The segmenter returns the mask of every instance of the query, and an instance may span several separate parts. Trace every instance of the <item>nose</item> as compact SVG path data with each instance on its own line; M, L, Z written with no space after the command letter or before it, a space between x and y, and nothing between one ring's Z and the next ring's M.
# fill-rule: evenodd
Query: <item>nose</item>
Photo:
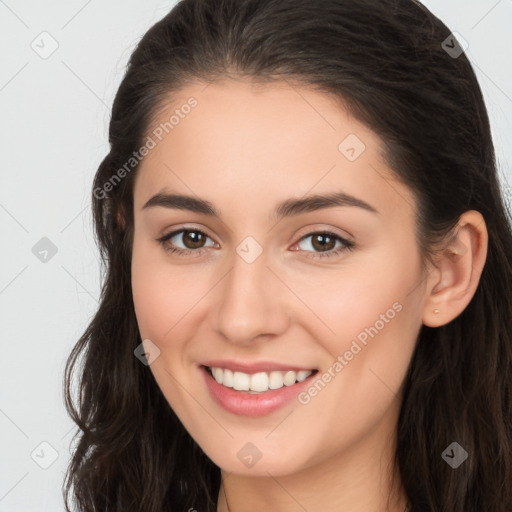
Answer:
M282 281L286 280L272 269L272 263L268 261L265 250L260 256L250 263L244 259L234 250L231 267L217 287L217 293L214 299L217 305L214 315L214 330L224 337L227 341L237 344L251 344L259 337L273 338L283 333L288 327L290 319L291 293Z

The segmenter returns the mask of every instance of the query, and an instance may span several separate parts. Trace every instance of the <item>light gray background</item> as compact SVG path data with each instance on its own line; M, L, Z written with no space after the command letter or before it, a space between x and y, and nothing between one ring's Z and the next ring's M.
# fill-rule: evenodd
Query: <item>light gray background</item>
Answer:
M64 409L62 394L63 369L66 358L96 309L100 290L98 253L94 243L89 202L92 179L98 165L108 150L107 133L110 107L130 53L144 32L174 5L174 1L67 0L45 2L12 0L0 1L0 35L2 62L0 68L0 138L2 146L0 200L1 249L0 254L0 338L1 342L0 375L0 512L64 511L61 493L62 479L68 462L73 426ZM477 72L488 106L503 183L512 181L512 58L512 0L424 0L425 4L453 30L461 34L469 44L467 53ZM57 253L44 264L33 254L32 248L44 236L57 247ZM41 52L52 49L50 36L39 36L45 30L58 44L57 50L45 60L31 48L33 44Z

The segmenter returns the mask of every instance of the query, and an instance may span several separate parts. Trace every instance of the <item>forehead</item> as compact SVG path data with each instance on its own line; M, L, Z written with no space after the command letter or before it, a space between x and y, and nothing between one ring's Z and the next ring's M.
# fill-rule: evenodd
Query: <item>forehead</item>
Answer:
M392 183L396 179L383 159L381 139L367 127L352 117L333 96L309 88L278 82L263 85L245 81L227 80L208 84L193 83L174 94L154 118L146 134L154 141L154 146L143 159L137 172L135 191L135 207L141 208L143 202L163 188L234 202L233 194L244 194L244 207L256 206L264 201L276 201L288 197L343 189L348 194L364 196L368 202L378 204L395 195L400 184Z

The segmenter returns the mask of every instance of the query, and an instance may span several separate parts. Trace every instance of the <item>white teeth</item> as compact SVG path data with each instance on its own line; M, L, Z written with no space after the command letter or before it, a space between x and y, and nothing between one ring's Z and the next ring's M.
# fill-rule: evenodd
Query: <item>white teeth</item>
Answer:
M213 371L213 375L217 382L221 384L223 383L223 375L224 373L222 369L218 368L214 368Z
M233 387L233 372L230 370L223 370L219 368L213 369L215 370L219 370L217 374L221 373L220 382L219 379L214 375L218 383L222 384L227 387Z
M294 371L288 371L285 375L283 381L285 386L290 386L294 384L295 384L296 378L296 372Z
M246 373L219 368L211 368L212 374L215 379L218 383L236 390L254 392L263 392L274 389L279 389L285 386L292 386L297 382L301 382L311 375L312 371L306 370L296 371L282 371L260 372L253 374L246 374Z
M282 372L278 371L273 371L271 372L270 373L269 384L269 388L272 389L278 389L282 387L283 387L283 376Z
M301 382L302 381L306 379L312 372L310 371L306 371L302 370L302 371L297 372L297 381Z
M250 390L255 391L263 392L268 390L269 378L266 372L261 372L252 375L250 379Z
M235 371L233 377L233 388L236 390L249 390L250 380L250 376L247 374L240 372Z

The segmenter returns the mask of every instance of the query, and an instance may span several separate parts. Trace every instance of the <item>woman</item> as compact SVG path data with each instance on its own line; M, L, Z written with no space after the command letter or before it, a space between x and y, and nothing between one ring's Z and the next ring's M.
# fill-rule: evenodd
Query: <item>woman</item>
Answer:
M216 511L225 512L323 510L503 512L512 510L512 338L512 238L509 218L499 188L488 118L480 88L462 46L445 25L415 0L184 0L146 33L133 53L114 102L109 135L111 149L97 171L93 188L94 225L107 272L99 310L70 356L66 373L66 406L81 432L67 475L66 492L80 511ZM76 405L69 388L81 356L80 395Z

